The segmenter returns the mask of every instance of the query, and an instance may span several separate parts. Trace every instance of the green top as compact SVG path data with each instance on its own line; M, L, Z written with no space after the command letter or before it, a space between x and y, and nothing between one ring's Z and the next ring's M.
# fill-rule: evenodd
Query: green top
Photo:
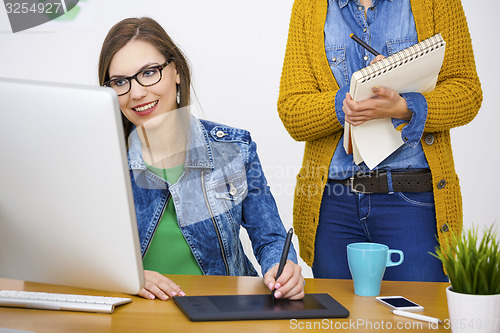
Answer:
M203 274L186 241L179 227L173 202L170 196L168 202L146 254L143 260L144 269L156 271L162 274L176 274L199 275ZM148 170L172 184L176 183L179 178L183 174L184 168L183 164L172 168L164 169L157 168L146 164Z

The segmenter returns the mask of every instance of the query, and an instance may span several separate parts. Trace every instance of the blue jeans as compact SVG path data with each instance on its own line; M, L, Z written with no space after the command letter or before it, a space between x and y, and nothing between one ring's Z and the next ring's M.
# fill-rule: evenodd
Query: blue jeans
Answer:
M436 281L447 282L448 278L444 273L440 261L428 253L434 252L437 245L435 211L432 192L415 193L399 192L388 194L381 193L365 194L352 192L349 187L330 180L326 186L322 201L315 245L315 258L312 268L315 278L351 279L351 275L348 267L346 246L351 243L358 242L370 242L386 244L390 249L398 249L404 251L404 260L401 265L387 268L384 275L384 280L410 281Z

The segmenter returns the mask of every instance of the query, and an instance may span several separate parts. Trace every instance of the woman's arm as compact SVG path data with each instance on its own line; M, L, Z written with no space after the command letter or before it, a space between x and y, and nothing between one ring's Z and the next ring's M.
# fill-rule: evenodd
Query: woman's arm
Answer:
M338 87L328 65L322 41L324 26L313 20L318 17L326 18L327 3L321 8L325 14L313 12L314 2L309 0L296 0L293 7L284 62L281 79L278 106L279 115L286 129L293 138L298 141L308 141L324 137L344 130L337 118L335 110L335 97Z
M297 255L292 245L288 255L288 261L284 268L283 272L277 280L275 280L286 237L286 231L280 218L276 204L268 185L256 151L256 144L250 140L246 154L246 168L248 192L242 203L242 225L247 231L252 244L253 251L262 269L265 284L271 291L276 287L277 296L286 298L297 299L303 298L304 294L303 289L304 280L301 274L301 269L297 262Z
M425 126L425 131L431 132L448 130L454 127L465 125L475 117L481 105L482 99L482 91L476 70L471 40L464 12L460 0L434 0L434 17L435 33L441 33L446 43L446 51L444 60L435 90L428 93L424 93L428 106L427 120Z

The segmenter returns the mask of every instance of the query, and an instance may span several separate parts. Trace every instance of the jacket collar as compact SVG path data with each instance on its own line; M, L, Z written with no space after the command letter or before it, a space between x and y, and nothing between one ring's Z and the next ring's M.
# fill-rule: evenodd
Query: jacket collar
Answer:
M191 126L190 141L188 151L186 158L185 167L192 168L214 168L212 149L209 140L209 134L199 119L192 116L191 122Z
M184 165L185 168L214 168L213 156L211 146L209 140L209 134L199 119L191 115L190 135L189 133L190 139ZM129 135L129 142L128 161L130 170L139 169L146 170L144 163L142 154L141 143L135 127Z
M353 0L337 0L338 2L338 4L341 9L345 7L348 3L350 1L355 1ZM374 0L372 2L374 3L378 0ZM391 2L394 0L388 0L386 1L391 1Z

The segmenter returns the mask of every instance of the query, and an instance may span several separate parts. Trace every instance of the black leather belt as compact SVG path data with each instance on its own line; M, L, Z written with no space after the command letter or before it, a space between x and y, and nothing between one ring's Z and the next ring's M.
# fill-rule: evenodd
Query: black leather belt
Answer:
M391 174L393 192L427 192L433 190L431 173L429 169L416 169L418 170L406 171L392 171ZM383 171L376 171L368 173L359 173L350 178L342 180L331 180L337 183L343 184L350 187L353 192L366 193L389 193L388 178L387 172Z

